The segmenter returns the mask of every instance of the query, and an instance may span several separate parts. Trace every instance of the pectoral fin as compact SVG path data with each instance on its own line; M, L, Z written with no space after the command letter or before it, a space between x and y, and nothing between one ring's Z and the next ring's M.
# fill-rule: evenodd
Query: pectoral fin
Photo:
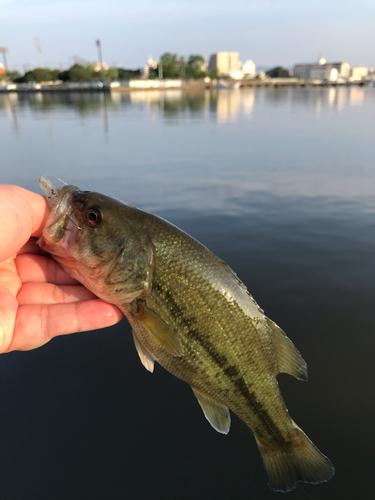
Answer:
M139 355L141 362L146 369L152 373L154 369L154 360L150 353L149 352L143 345L139 340L135 332L133 331L132 330L133 336L133 337L136 349Z
M197 390L192 388L193 391L203 411L205 416L210 423L214 429L221 433L226 434L229 432L230 426L230 414L228 408L218 403L208 396Z
M273 321L268 318L265 318L269 327L269 335L276 353L278 365L278 373L287 373L301 380L307 381L307 367L306 363L299 352L289 338L285 334Z
M139 304L137 313L133 315L137 320L153 337L166 351L174 356L182 356L184 351L182 344L177 334L160 316L150 309L144 304Z

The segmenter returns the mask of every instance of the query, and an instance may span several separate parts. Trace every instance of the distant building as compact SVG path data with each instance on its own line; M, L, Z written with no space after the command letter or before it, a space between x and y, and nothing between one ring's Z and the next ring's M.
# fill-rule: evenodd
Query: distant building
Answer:
M150 73L150 69L156 70L158 65L158 63L152 59L152 56L150 55L147 60L147 64L144 66L143 70L143 74L145 78L148 78Z
M350 64L346 62L340 62L338 63L330 63L332 66L338 70L338 77L341 77L345 79L348 79L350 75Z
M7 73L7 72L3 64L1 62L0 65L0 74L4 74Z
M246 60L242 65L242 70L244 77L249 78L251 78L255 77L256 73L256 67L253 61L249 60Z
M93 62L93 67L94 71L99 72L97 71L104 70L108 70L108 65L105 63L95 62L94 64Z
M239 60L239 56L238 52L218 52L218 53L211 55L208 67L209 71L213 70L217 68L219 76L225 76L229 75L232 71L236 72L241 70L242 63Z
M229 72L228 76L232 79L240 80L243 79L244 75L242 70L233 70Z
M314 67L318 67L320 65L312 64L296 64L294 67L293 71L293 75L295 78L306 79L310 79L310 73L312 68Z
M366 79L369 75L369 69L366 67L353 67L351 71L351 79L354 80L361 80Z
M293 71L293 75L295 78L306 79L317 79L329 81L335 81L339 79L339 78L347 80L350 75L350 67L349 63L344 62L332 63L327 63L325 59L321 57L318 64L299 64L295 65Z
M309 78L313 80L320 80L328 82L333 82L337 81L338 77L338 70L334 67L331 65L324 64L326 65L318 65L315 67L311 68Z

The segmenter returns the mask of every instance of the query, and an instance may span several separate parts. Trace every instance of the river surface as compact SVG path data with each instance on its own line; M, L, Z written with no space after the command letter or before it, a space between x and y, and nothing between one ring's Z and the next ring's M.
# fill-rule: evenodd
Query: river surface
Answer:
M38 179L43 174L54 175L85 190L98 190L161 215L198 239L233 267L267 315L277 322L294 342L308 363L309 383L302 383L285 374L277 377L293 419L336 466L336 475L329 483L318 485L300 484L287 498L330 500L374 499L375 492L375 221L375 88L259 89L210 91L195 93L150 91L108 95L91 93L0 95L0 126L1 180L39 192ZM287 497L268 488L266 475L252 434L236 416L227 437L216 433L206 421L189 387L157 366L152 376L141 365L133 345L129 325L125 321L109 329L57 338L36 351L0 355L0 498L7 500L34 500L154 499L167 500L274 499Z

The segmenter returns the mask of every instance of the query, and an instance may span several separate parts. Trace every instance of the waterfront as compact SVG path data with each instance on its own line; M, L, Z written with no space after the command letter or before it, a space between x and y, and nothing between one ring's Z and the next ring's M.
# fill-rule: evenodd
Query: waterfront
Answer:
M166 217L205 244L233 267L265 312L283 328L305 357L309 370L309 383L302 384L285 375L278 377L292 417L336 466L336 475L327 485L301 485L287 498L352 499L370 500L373 496L374 390L374 374L375 174L373 140L375 101L375 89L354 87L321 89L254 89L195 92L151 91L126 94L0 95L2 181L39 191L37 180L45 172L86 189L99 190ZM228 437L220 436L210 428L188 387L159 368L150 376L139 363L128 326L125 322L109 330L60 338L35 351L1 356L0 396L2 401L1 471L0 495L5 499L196 498L272 499L286 497L270 491L254 439L235 417Z

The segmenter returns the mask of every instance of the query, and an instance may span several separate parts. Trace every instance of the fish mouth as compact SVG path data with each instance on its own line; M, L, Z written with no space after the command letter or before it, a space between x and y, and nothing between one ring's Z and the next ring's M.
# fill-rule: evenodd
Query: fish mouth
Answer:
M58 243L64 236L70 221L75 224L72 220L71 217L73 209L72 202L73 193L79 191L78 187L71 185L66 185L61 188L54 185L52 181L45 177L41 177L39 183L45 194L48 204L51 209L51 213L43 231L43 236L48 243Z

